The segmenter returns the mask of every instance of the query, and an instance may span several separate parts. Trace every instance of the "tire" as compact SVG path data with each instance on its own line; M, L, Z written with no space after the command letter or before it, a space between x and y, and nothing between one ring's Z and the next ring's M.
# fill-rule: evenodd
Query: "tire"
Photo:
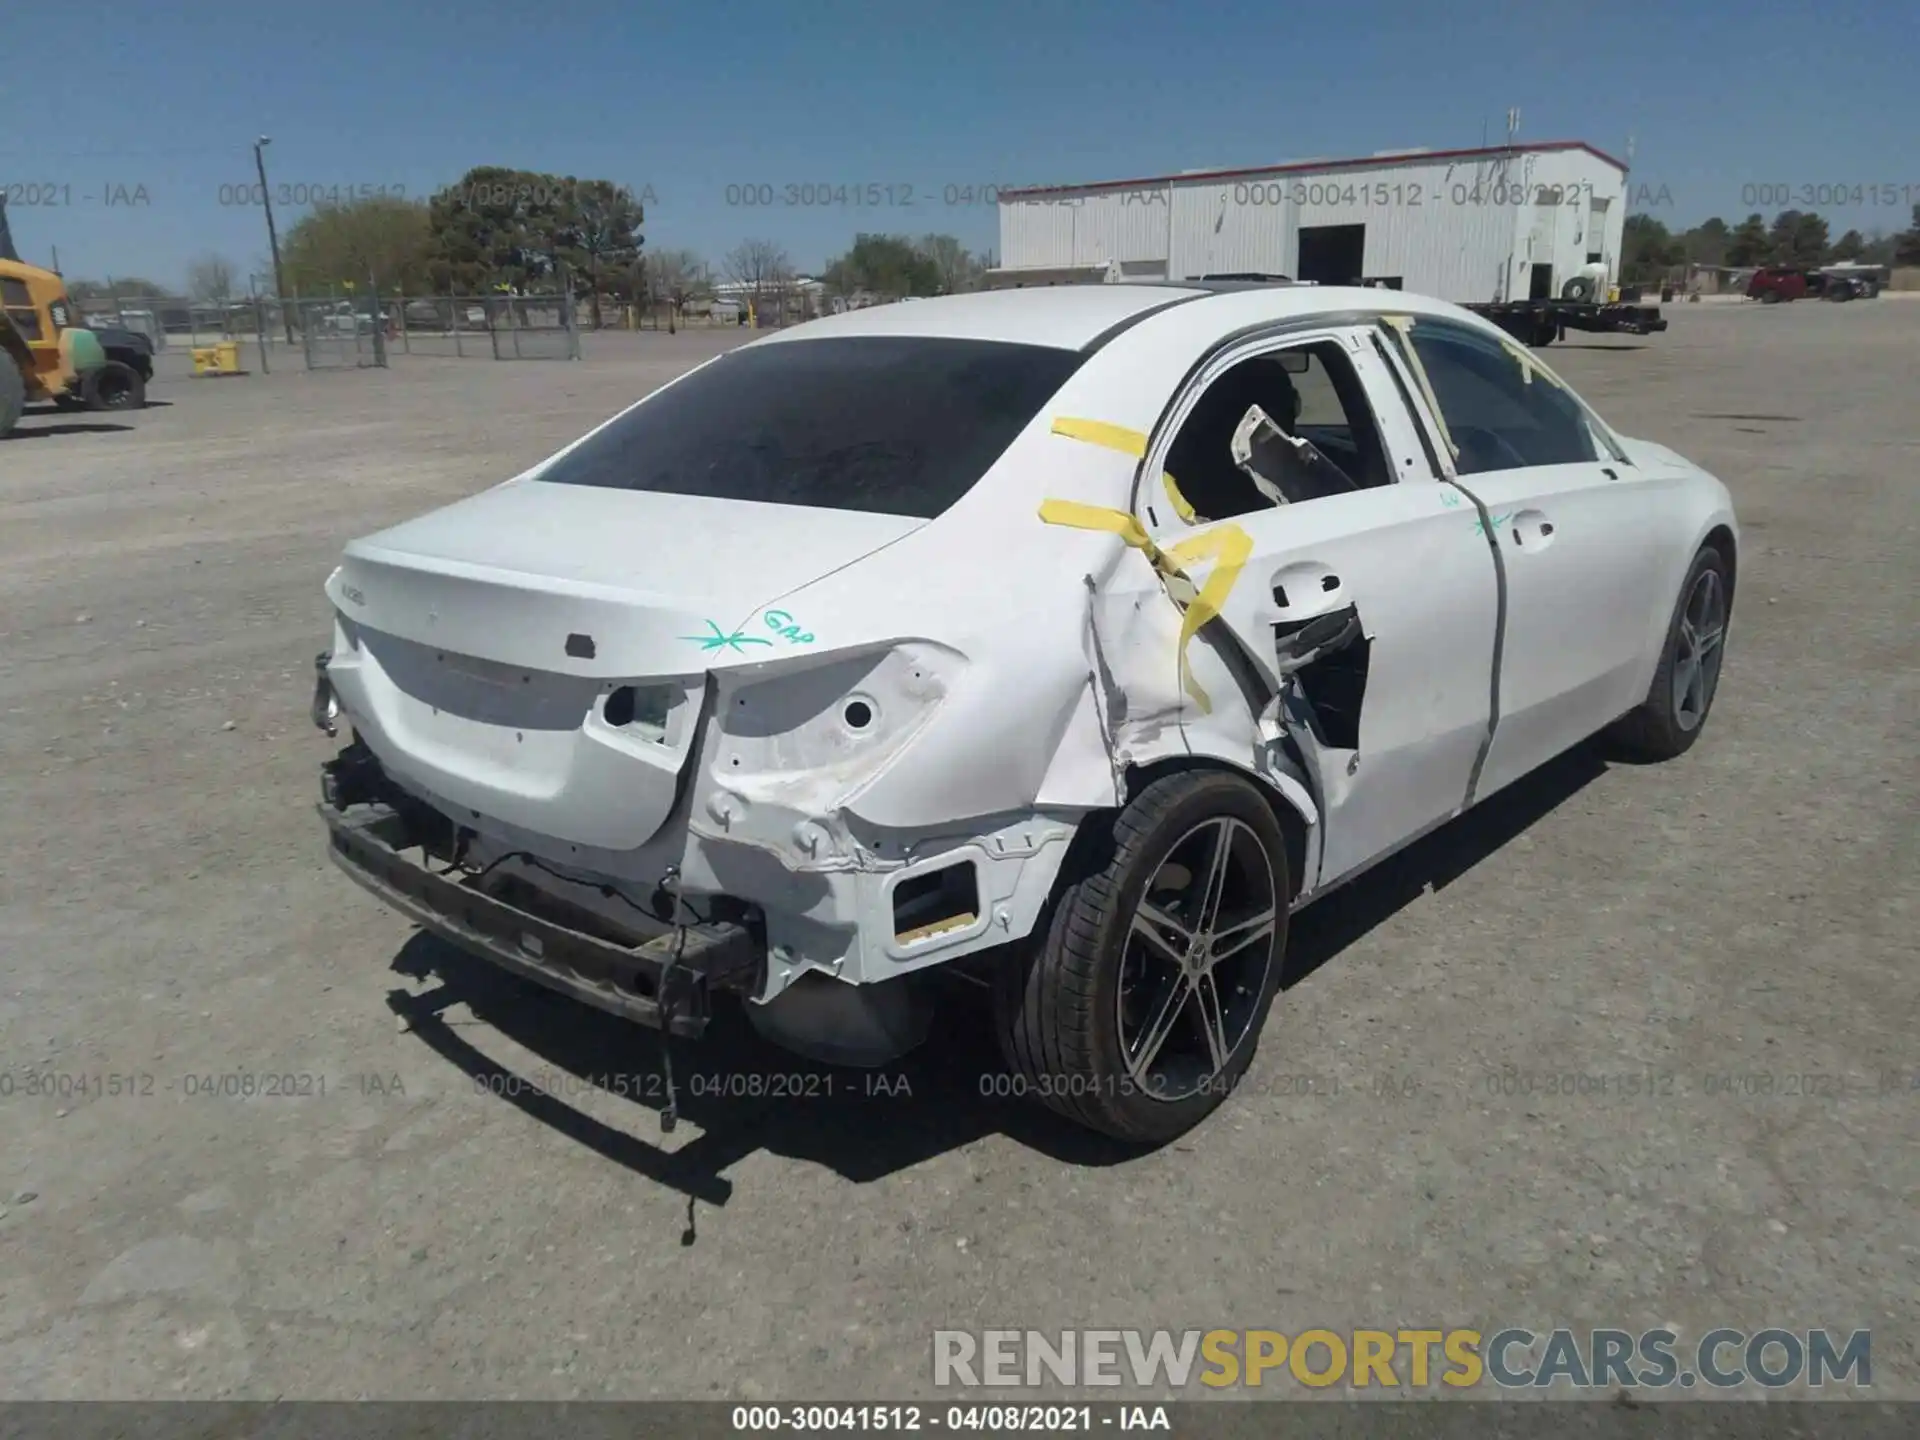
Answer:
M1718 549L1707 545L1697 553L1680 590L1649 694L1640 706L1616 724L1610 736L1619 746L1640 757L1657 761L1675 758L1692 747L1708 720L1724 660L1727 633L1730 623L1733 593L1727 562ZM1702 629L1718 632L1704 666L1690 672L1700 680L1699 690L1688 684L1687 657ZM1698 612L1702 591L1711 589L1717 596L1717 622L1713 619L1714 603L1707 603L1705 615Z
M1782 297L1778 291L1774 290L1766 290L1760 297L1761 303L1769 305L1780 303Z
M1566 300L1578 302L1586 302L1595 298L1595 283L1590 276L1577 276L1564 283L1560 297Z
M1277 989L1292 895L1284 838L1268 802L1249 782L1224 771L1186 771L1153 781L1093 837L1097 849L1058 894L1041 928L1007 957L996 986L996 1029L1016 1087L1071 1120L1124 1142L1162 1144L1199 1125L1232 1091L1251 1061ZM1202 901L1201 881L1223 839L1229 859L1223 901L1210 909ZM1189 960L1224 915L1230 944L1197 982ZM1209 996L1218 1021L1209 1045L1198 1017ZM1186 924L1197 919L1202 940L1180 945L1194 933ZM1140 911L1153 893L1151 920ZM1128 1065L1129 1041L1138 1058Z
M10 353L0 349L0 436L6 436L14 430L25 409L25 382L17 363Z
M122 362L111 361L87 373L83 381L83 393L88 409L98 411L139 409L144 407L145 382L138 372Z

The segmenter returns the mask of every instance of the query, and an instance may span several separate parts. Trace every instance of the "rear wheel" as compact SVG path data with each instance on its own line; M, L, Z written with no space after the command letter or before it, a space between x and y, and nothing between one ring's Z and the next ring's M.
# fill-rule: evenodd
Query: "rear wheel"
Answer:
M996 1009L1002 1046L1019 1087L1071 1120L1131 1142L1164 1143L1197 1125L1229 1095L1251 1060L1278 985L1291 893L1283 836L1266 800L1246 781L1224 772L1191 771L1153 781L1113 819L1110 844L1095 871L1064 887L1045 930L1012 956L1002 973Z
M24 411L25 401L25 381L16 361L10 353L0 349L0 437L12 432Z
M1763 292L1760 298L1762 304L1776 304L1780 303L1782 297L1778 291L1772 290L1768 290Z
M1629 750L1648 759L1671 759L1691 748L1705 724L1715 696L1723 659L1731 606L1731 588L1726 560L1717 549L1709 545L1697 553L1684 584L1647 700L1615 726L1612 738Z
M138 372L122 362L110 361L87 373L83 383L83 392L88 408L94 410L122 410L143 408L145 382Z

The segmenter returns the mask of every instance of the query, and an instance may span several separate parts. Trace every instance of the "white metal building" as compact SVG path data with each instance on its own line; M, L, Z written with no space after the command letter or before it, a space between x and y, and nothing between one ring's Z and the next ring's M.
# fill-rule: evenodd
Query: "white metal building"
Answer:
M1323 283L1382 283L1458 302L1557 297L1583 267L1599 263L1617 280L1625 211L1626 166L1586 142L1548 142L1462 150L1381 152L1372 156L1002 192L999 201L1001 267L988 273L992 287L1131 279L1190 279L1234 273L1276 274Z

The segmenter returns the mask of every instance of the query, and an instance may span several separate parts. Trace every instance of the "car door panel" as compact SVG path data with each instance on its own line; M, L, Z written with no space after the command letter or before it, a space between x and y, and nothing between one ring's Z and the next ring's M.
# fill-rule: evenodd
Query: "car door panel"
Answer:
M1666 557L1644 537L1664 533L1657 513L1666 480L1633 467L1589 426L1590 457L1530 466L1498 437L1476 432L1455 433L1434 412L1447 388L1444 373L1437 382L1403 332L1382 350L1416 395L1410 405L1432 439L1435 466L1475 500L1482 512L1481 531L1495 546L1505 594L1495 726L1473 798L1491 794L1593 734L1642 699L1647 605L1660 604ZM1420 320L1411 331L1492 348L1499 343L1443 321ZM1525 386L1563 387L1542 368L1514 355L1513 393L1526 395ZM1516 461L1510 468L1471 468Z
M1329 884L1464 806L1472 772L1488 734L1497 586L1487 548L1471 535L1472 510L1439 484L1384 486L1228 521L1252 537L1252 552L1220 612L1234 637L1267 666L1275 665L1276 636L1351 605L1359 617L1363 653L1342 652L1284 678L1286 729L1320 779L1325 836L1317 884ZM1197 653L1190 660L1201 683L1210 688L1232 685L1226 669Z
M1612 462L1500 471L1462 477L1461 483L1489 509L1501 547L1509 599L1501 674L1500 716L1480 779L1479 794L1490 794L1594 734L1645 698L1635 690L1643 667L1645 619L1666 570L1664 550L1647 543L1647 535L1663 533L1653 514L1660 482L1644 480L1629 466Z
M1243 650L1281 690L1260 734L1247 738L1256 746L1292 741L1313 782L1323 821L1317 867L1303 879L1303 890L1331 884L1462 809L1489 733L1498 599L1494 560L1476 530L1475 509L1455 487L1436 481L1422 459L1422 441L1387 368L1357 330L1336 335L1373 414L1386 468L1401 480L1260 511L1181 532L1174 553L1207 551L1216 532L1235 527L1247 535L1249 553L1219 609L1228 637L1204 628L1189 650L1194 677L1208 693L1231 693L1246 667L1228 664L1227 645ZM1278 647L1303 627L1352 607L1359 631L1350 645L1283 676Z

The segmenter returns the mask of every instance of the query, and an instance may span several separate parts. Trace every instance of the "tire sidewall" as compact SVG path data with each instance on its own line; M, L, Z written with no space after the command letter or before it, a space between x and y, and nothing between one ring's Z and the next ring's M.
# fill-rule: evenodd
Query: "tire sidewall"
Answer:
M14 428L24 412L26 394L25 379L11 353L0 349L0 435L5 435Z
M1292 894L1284 837L1267 801L1244 780L1224 772L1199 772L1192 777L1195 782L1159 817L1144 843L1131 853L1119 855L1110 872L1117 900L1105 916L1099 937L1100 960L1091 997L1093 1078L1100 1107L1128 1116L1128 1128L1148 1139L1168 1139L1191 1128L1228 1098L1250 1064L1277 988L1286 945L1288 912ZM1118 1001L1121 970L1134 913L1155 874L1172 849L1192 829L1210 819L1227 817L1242 821L1258 836L1271 862L1276 919L1263 991L1257 999L1249 1031L1225 1067L1192 1096L1167 1101L1149 1094L1133 1081L1123 1057L1118 1030Z
M88 374L84 387L89 408L98 411L129 410L141 408L144 404L144 384L137 371L121 362L110 361ZM117 404L109 403L101 394L102 383L109 380L116 382L121 388L122 400Z
M1655 692L1648 699L1656 707L1661 724L1674 736L1679 750L1690 747L1706 727L1718 695L1718 674L1698 724L1689 731L1680 724L1672 692L1672 675L1677 664L1681 629L1688 604L1701 575L1710 568L1719 574L1722 587L1725 615L1720 645L1722 673L1727 643L1730 637L1733 608L1733 594L1725 559L1717 548L1708 544L1698 551L1688 569L1674 607L1656 679Z

